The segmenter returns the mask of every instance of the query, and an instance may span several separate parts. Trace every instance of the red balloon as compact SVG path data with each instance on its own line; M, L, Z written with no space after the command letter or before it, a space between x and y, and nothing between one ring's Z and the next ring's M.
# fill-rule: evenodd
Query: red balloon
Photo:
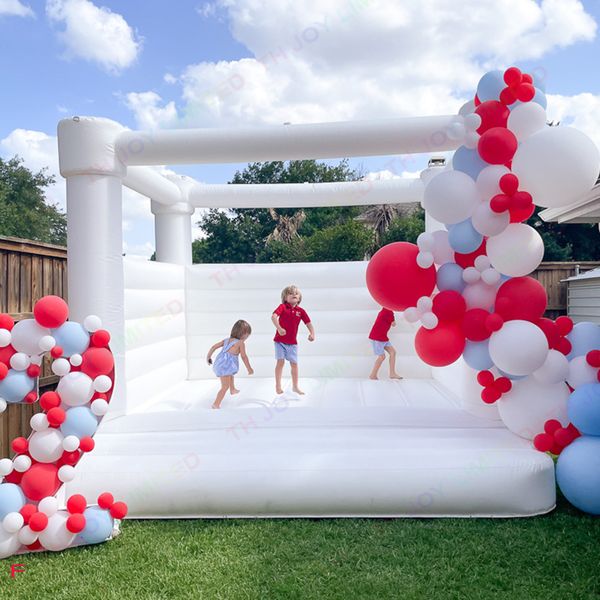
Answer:
M13 439L11 446L13 451L18 454L22 454L28 451L28 440L23 437L18 437Z
M589 365L594 368L600 368L600 350L595 349L590 351L586 355L586 360Z
M476 107L475 112L477 114L481 117L481 124L477 130L478 134L482 134L486 131L494 127L501 127L506 128L508 118L510 114L508 107L500 102L494 100L490 100L482 103Z
M8 367L10 367L10 359L16 352L13 346L9 344L10 345L0 348L0 362L4 364Z
M91 338L91 342L93 346L98 347L107 347L110 341L110 333L105 330L97 330L92 334Z
M90 452L94 449L95 445L95 443L91 436L85 436L80 439L80 444L79 449L83 452L85 453Z
M8 314L4 313L0 313L0 329L5 329L11 331L14 326L14 319Z
M60 346L56 345L50 351L51 356L56 359L61 357L63 353L63 350Z
M531 194L525 191L518 191L513 194L511 201L511 207L522 210L529 209L533 202Z
M433 329L420 328L415 337L415 348L420 358L426 363L432 366L446 366L451 364L459 358L464 350L465 344L465 338L459 325L455 322L448 323L439 323L437 327Z
M475 106L479 106L481 103L481 102L476 94L474 97L474 104Z
M508 105L513 104L517 99L515 91L509 87L505 87L500 93L499 99L503 104Z
M512 173L507 173L500 178L499 182L499 186L502 191L508 196L512 196L516 193L518 189L519 183L517 176Z
M547 433L542 433L535 436L533 441L534 447L538 450L542 452L546 452L550 451L553 446L554 442L553 436Z
M534 212L535 208L534 204L530 204L527 208L521 209L514 207L510 207L510 223L520 223L530 218Z
M522 82L525 83L533 83L533 79L531 75L524 73L526 74L522 74Z
M59 407L54 407L47 411L47 419L50 425L54 427L58 427L65 421L66 417L66 411Z
M575 437L574 433L571 429L561 427L554 432L554 441L558 444L564 448L572 442L574 441Z
M7 375L9 371L9 369L7 365L3 363L0 363L0 380L3 380Z
M24 522L24 523L28 525L30 517L37 512L37 509L35 505L31 504L25 504L19 511L22 516L23 516Z
M486 319L485 324L487 329L492 333L500 330L504 323L504 319L497 313L491 313Z
M481 308L475 308L466 311L462 325L462 330L465 336L468 340L477 342L485 340L490 337L491 333L486 324L487 319L491 313Z
M546 434L553 435L560 427L561 429L562 425L558 420L554 419L550 419L545 422L544 426L544 430Z
M126 503L122 502L115 502L110 509L110 513L113 518L118 519L122 519L126 516L128 509Z
M81 371L93 379L100 375L109 375L114 367L114 361L112 353L107 348L101 347L89 347L82 355Z
M530 83L523 83L519 85L516 91L517 99L523 102L529 102L534 98L535 94L535 87Z
M369 262L366 274L367 286L371 295L378 304L393 311L401 311L411 306L415 306L418 299L423 296L430 296L435 286L436 280L436 272L433 266L423 270L417 265L416 258L419 251L418 247L414 244L406 242L396 242L385 246L375 253Z
M83 513L87 506L87 502L84 496L80 494L73 494L67 501L67 508L68 512L72 514L77 513Z
M511 131L503 127L494 127L484 132L479 139L478 144L478 152L482 159L490 164L502 165L511 161L516 151L518 144L517 138Z
M98 496L97 502L100 508L105 509L110 509L114 503L114 499L113 495L108 492L104 492Z
M63 465L74 466L78 461L81 455L78 449L72 452L64 451L60 459Z
M496 194L490 201L490 208L493 212L498 213L502 213L509 209L511 203L511 199L508 195L502 194Z
M547 297L545 289L539 282L531 277L514 277L505 282L499 287L496 298L495 310L505 321L518 319L530 321L534 323L540 319L546 310L547 304Z
M43 531L46 527L48 523L48 517L45 513L41 512L35 512L30 518L28 524L31 530L38 532Z
M78 513L76 514L71 514L68 518L66 524L66 528L72 533L79 533L84 529L86 524L86 520L83 514Z
M33 310L34 317L38 324L47 328L55 328L59 327L67 320L69 313L68 305L61 297L50 295L42 298L35 303Z
M568 335L572 331L574 324L571 318L564 316L559 316L555 322L559 329L560 334L563 336Z
M495 402L500 398L502 394L497 388L493 387L487 387L482 390L481 395L482 400L487 404L491 404Z
M48 496L54 495L62 483L58 478L58 469L54 464L48 463L35 463L25 472L21 481L21 487L23 492L28 499L36 502Z
M565 337L564 337L560 339L559 343L555 349L564 354L565 356L569 354L572 350L572 345L570 341Z
M59 407L61 402L60 396L55 392L46 392L41 395L40 400L40 405L43 410L47 412L49 410L56 407Z
M463 297L459 292L452 290L444 290L437 294L433 299L433 305L432 312L437 316L440 321L452 321L461 319L466 311L466 303Z
M503 78L507 86L514 87L520 84L523 77L522 72L518 68L513 66L505 70Z
M556 349L560 342L561 335L557 326L555 322L550 319L546 318L542 318L534 323L544 332L548 341L549 349Z
M478 256L486 254L486 239L485 237L478 249L471 253L466 254L456 253L454 255L456 263L464 269L471 266L474 266L474 261Z
M477 375L477 380L480 385L484 387L488 387L494 384L494 376L492 372L488 370L480 371Z
M499 377L494 383L494 387L499 390L501 394L508 393L512 388L512 383L510 379L506 377Z
M39 377L41 371L40 366L32 364L29 366L26 371L28 376L32 378L35 378Z

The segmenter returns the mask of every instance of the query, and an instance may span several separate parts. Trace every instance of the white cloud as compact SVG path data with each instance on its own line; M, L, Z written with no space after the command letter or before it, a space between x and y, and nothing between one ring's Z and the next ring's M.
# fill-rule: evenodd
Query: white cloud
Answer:
M595 143L600 150L600 95L596 95L589 93L582 93L574 96L548 95L548 107L547 112L549 120L559 121L564 125L571 125L587 134Z
M109 73L117 73L130 66L135 62L141 49L142 41L122 16L105 7L99 7L89 0L46 0L46 14L51 22L65 27L58 35L65 46L67 59L73 57L96 63Z
M138 93L133 92L126 94L125 103L134 113L138 126L143 129L154 129L160 127L167 127L174 124L177 120L177 110L173 101L169 102L163 106L160 106L162 99L157 93L150 91L146 92Z
M382 0L219 0L204 10L211 15L216 8L227 15L232 36L250 51L252 57L233 61L203 62L189 65L177 76L170 74L170 81L177 79L182 86L182 105L179 109L179 126L196 126L312 122L394 116L453 113L473 90L480 76L489 68L506 66L517 60L538 60L551 50L594 38L597 25L578 0L462 0L459 9L443 0L424 2L402 2ZM140 122L147 119L148 107L142 103L130 106ZM152 100L154 107L169 107L159 96Z
M32 9L28 6L24 4L19 0L0 0L0 17L5 16L34 17L36 16Z

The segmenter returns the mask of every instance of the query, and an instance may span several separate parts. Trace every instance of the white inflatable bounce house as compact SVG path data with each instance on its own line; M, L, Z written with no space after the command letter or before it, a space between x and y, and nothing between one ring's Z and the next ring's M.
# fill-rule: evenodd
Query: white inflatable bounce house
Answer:
M97 315L111 335L115 384L109 409L94 437L95 449L84 456L58 493L59 504L75 493L93 498L107 488L127 504L129 518L306 517L523 517L546 513L555 507L555 467L536 433L571 432L567 410L570 348L565 349L568 326L544 328L534 296L522 297L522 311L502 286L511 281L523 283L542 260L543 246L536 231L521 222L534 210L527 189L541 207L570 203L592 186L598 173L598 151L584 135L568 127L546 127L545 97L529 76L512 69L483 76L474 102L466 103L459 115L252 128L132 131L104 118L76 117L59 122L60 169L67 182L69 318L83 322L87 315ZM403 271L378 270L378 254L368 262L273 264L191 264L191 216L196 208L366 205L422 201L428 226L411 255L413 266L434 278L426 293L409 304L384 297L389 285L401 294L414 287ZM450 165L425 169L420 179L279 185L205 185L186 177L162 176L153 165L334 158L436 152L457 150ZM298 284L317 334L313 344L300 334L300 376L306 395L275 395L272 311L278 304L282 287ZM240 395L226 397L220 410L210 410L219 385L205 358L209 346L226 337L237 319L246 319L254 330L246 345L255 375L239 374ZM156 262L129 259L122 254L122 189L124 185L148 197L155 217ZM366 336L382 304L398 312L391 340L398 351L400 381L368 378L374 358ZM597 346L588 339L584 354ZM456 281L446 263L459 271ZM460 346L453 356L457 330ZM573 349L580 343L570 332Z

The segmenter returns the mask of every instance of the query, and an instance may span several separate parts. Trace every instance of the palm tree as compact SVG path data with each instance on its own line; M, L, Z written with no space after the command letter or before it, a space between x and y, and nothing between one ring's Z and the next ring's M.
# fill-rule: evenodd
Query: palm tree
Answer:
M286 243L290 243L295 239L299 237L299 230L306 217L304 210L299 210L290 215L279 214L274 208L268 208L271 217L276 223L275 228L268 236L266 240L267 244L272 241L280 241Z

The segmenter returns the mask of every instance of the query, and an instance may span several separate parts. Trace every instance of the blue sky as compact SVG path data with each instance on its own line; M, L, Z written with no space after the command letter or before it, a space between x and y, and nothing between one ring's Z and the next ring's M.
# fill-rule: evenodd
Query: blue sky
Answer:
M409 114L450 114L473 92L477 80L487 68L517 65L526 71L544 71L550 96L549 116L573 122L600 144L600 43L595 24L600 21L600 2L578 2L574 0L506 0L502 3L466 0L449 5L433 0L426 11L391 0L268 0L260 3L243 0L197 1L133 0L0 0L0 63L4 80L0 97L0 155L7 157L18 151L35 170L46 164L56 171L55 136L57 120L77 113L112 118L131 128L160 127L258 125L268 123L358 119ZM152 222L141 199L126 214L125 238L130 252L148 253L152 245ZM352 160L373 172L394 170L397 175L420 170L428 158L422 155L391 162L389 156ZM241 165L179 166L175 169L207 182L226 182ZM245 82L242 90L222 96L223 88L237 75ZM50 198L60 203L65 188L58 185ZM264 56L283 50L277 61L265 62ZM291 53L296 40L301 40L301 49Z

